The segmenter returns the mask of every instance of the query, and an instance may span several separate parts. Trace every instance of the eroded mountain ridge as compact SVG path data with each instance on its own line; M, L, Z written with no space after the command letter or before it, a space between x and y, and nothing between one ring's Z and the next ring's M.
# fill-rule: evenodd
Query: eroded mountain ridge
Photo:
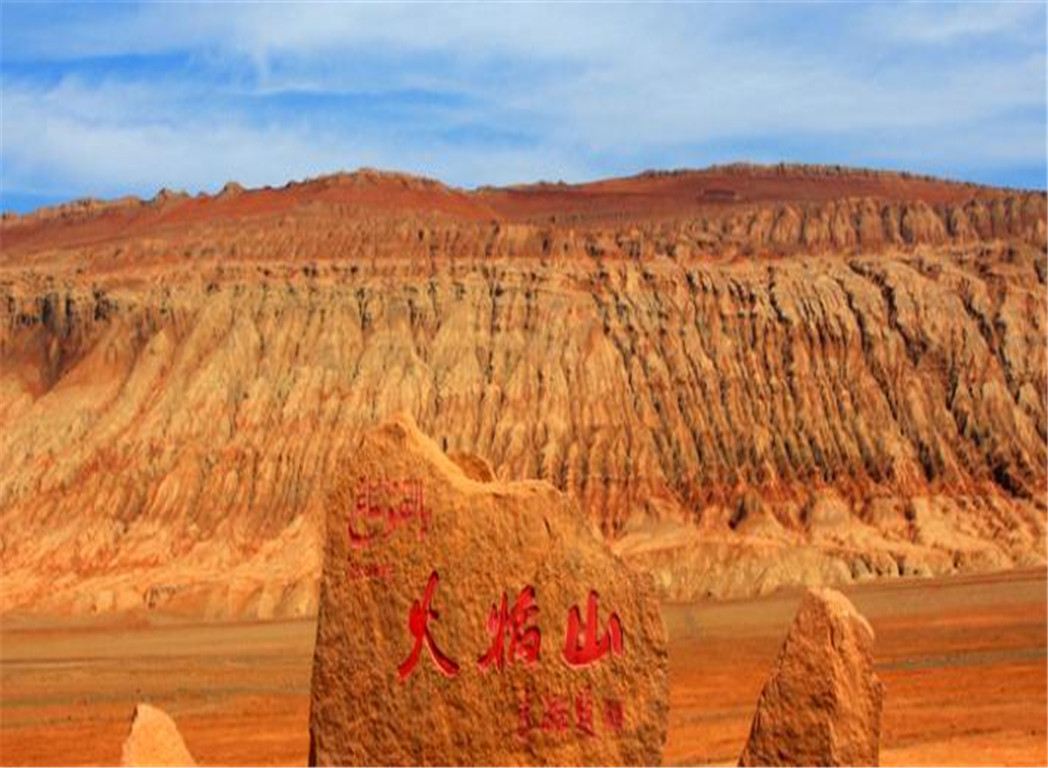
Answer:
M661 173L584 185L546 184L468 192L407 176L366 171L257 191L230 185L214 198L164 193L152 200L73 204L3 221L0 296L0 509L4 611L67 612L155 609L233 616L296 615L313 611L319 566L319 529L328 492L362 427L403 410L448 452L484 456L501 479L543 477L573 495L595 530L674 598L751 594L790 584L1005 568L1046 561L1046 195L852 169L735 166L698 172Z

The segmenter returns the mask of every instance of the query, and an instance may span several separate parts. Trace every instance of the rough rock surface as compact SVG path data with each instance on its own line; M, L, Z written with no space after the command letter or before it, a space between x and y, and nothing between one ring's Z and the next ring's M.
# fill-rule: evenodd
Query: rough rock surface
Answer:
M139 703L136 707L131 724L130 732L123 745L122 754L122 766L196 766L195 762L184 742L173 720L164 711L144 703Z
M874 631L845 596L829 588L808 591L790 628L772 674L761 693L747 743L740 759L740 765L878 765L883 686L873 670Z
M160 611L219 617L305 616L316 611L323 510L338 460L367 427L403 409L448 453L484 457L499 480L546 479L571 496L621 555L655 575L662 595L676 599L764 594L786 584L822 584L1044 564L1048 477L1045 195L843 169L774 167L647 175L578 186L544 185L464 193L424 179L369 172L329 177L276 189L230 190L213 198L166 194L148 202L86 203L4 220L0 281L0 611L67 612Z
M649 578L630 571L584 524L575 504L545 481L479 483L471 479L406 418L366 432L357 451L338 465L339 478L328 507L326 547L311 688L311 763L316 764L659 764L666 732L668 708L666 644L656 594Z

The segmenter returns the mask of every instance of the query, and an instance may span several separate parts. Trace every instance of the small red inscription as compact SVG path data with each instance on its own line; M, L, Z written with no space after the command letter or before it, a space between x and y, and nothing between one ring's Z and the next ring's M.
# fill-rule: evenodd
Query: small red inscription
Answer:
M605 725L608 729L617 733L622 731L624 726L625 715L623 703L618 700L605 699L604 704L604 721Z
M431 606L434 593L439 582L438 572L433 571L428 580L422 602L414 601L409 613L409 627L414 639L414 645L408 658L398 667L399 678L402 683L411 673L417 664L423 645L425 645L437 667L446 677L453 677L459 673L459 665L440 651L429 631L428 624L429 619L438 619L439 615Z
M600 659L610 651L617 656L623 653L623 640L621 623L617 614L612 613L609 619L607 631L601 635L598 624L598 594L592 590L588 595L587 618L585 624L581 623L580 611L577 605L570 608L563 657L570 666L581 667L589 665ZM579 633L583 628L585 633L580 643Z
M592 695L589 688L585 688L577 693L575 697L575 710L576 726L579 731L590 736L594 736L593 717L593 708Z
M492 605L488 620L488 630L492 640L488 651L478 659L478 664L483 671L493 666L501 673L505 664L506 653L504 648L506 636L509 636L509 659L511 664L520 659L527 663L532 663L538 660L540 654L541 636L539 628L533 624L534 615L540 611L535 602L535 591L532 586L528 586L518 595L511 612L508 608L508 595L503 592L499 606Z
M347 568L347 580L352 581L386 581L392 574L392 569L388 564L376 563L363 564L351 563Z
M574 695L553 693L541 696L542 704L537 722L532 713L532 692L526 688L518 692L518 721L517 736L522 741L530 741L534 732L540 730L550 738L570 732L573 719L575 733L587 737L597 736L594 712L596 702L591 690L588 686L577 691ZM605 698L601 709L604 733L621 733L625 726L625 706L620 700ZM574 708L570 706L573 700Z
M388 537L401 527L410 525L415 520L418 525L418 535L421 539L428 530L431 514L425 505L425 493L421 479L386 480L373 480L367 477L361 477L355 495L347 526L350 544L355 548L365 547L374 540Z
M544 697L545 705L541 728L545 733L553 732L560 733L568 730L569 720L569 710L565 700L561 695L553 694Z
M518 707L518 738L523 741L527 741L533 726L531 714L531 696L529 691L526 689L520 692Z

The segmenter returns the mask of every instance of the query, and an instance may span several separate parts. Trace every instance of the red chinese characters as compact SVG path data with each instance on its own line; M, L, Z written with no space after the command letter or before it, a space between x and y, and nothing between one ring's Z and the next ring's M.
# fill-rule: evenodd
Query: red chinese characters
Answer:
M353 548L363 548L374 540L388 537L401 527L417 521L419 538L427 532L431 515L425 504L424 488L421 480L414 479L396 480L375 480L362 476L354 495L354 503L350 512L347 526L350 544Z
M606 699L604 703L604 721L607 728L612 731L618 733L623 730L625 722L625 713L623 703L617 700Z
M626 727L626 712L622 701L606 698L598 701L588 685L574 691L551 691L538 696L537 712L533 712L533 694L528 688L519 692L517 736L524 741L530 740L534 732L541 732L543 738L560 738L572 730L578 737L594 737L600 734L621 733ZM526 586L518 594L511 606L508 593L504 590L497 605L492 605L487 620L487 628L490 639L487 651L476 659L481 674L494 670L502 672L507 664L521 663L529 665L540 661L541 635L537 620L539 608L534 587ZM617 614L611 613L603 630L599 621L599 596L594 590L588 593L586 616L584 623L578 605L572 606L568 613L563 659L572 668L582 668L597 662L608 654L622 655L624 643L621 622ZM432 621L440 618L432 604L440 578L434 570L429 576L422 599L414 601L409 611L408 624L414 644L407 658L398 667L399 680L403 682L414 672L425 646L439 673L451 679L460 673L460 665L439 648L430 630Z
M580 732L590 736L594 736L593 715L593 703L591 690L586 688L576 694L575 699L575 714L577 727Z
M385 581L391 577L393 570L388 564L378 563L370 563L366 564L354 563L350 563L347 568L346 574L348 581Z
M610 651L617 656L623 653L623 635L620 621L616 613L612 613L608 621L607 632L601 633L598 624L598 594L592 590L588 597L586 624L582 624L578 606L573 606L569 612L563 657L569 666L582 667L594 663ZM580 642L579 632L584 630L584 636Z
M535 589L528 585L519 595L514 603L512 610L508 609L508 596L504 591L499 606L492 606L488 621L488 630L491 637L491 644L487 652L477 660L481 669L486 671L493 666L499 671L503 670L506 658L505 641L508 635L509 641L508 653L510 664L520 659L527 663L537 662L540 653L541 635L538 627L533 625L533 617L540 610L535 602Z
M544 715L541 724L541 729L548 733L561 733L567 730L569 726L569 712L567 704L563 697L553 694L545 697Z
M575 692L574 696L552 693L540 696L541 705L533 709L533 695L531 690L523 689L518 692L518 719L517 736L522 741L530 741L535 731L540 731L548 737L558 737L566 734L573 729L578 737L596 737L598 733L595 715L598 702L588 686ZM603 734L620 733L625 729L626 714L623 702L617 699L603 698L600 708Z
M441 673L450 678L458 674L460 666L447 656L438 648L429 631L428 623L429 619L438 619L439 615L431 606L433 596L439 581L438 573L434 570L429 577L422 602L414 601L409 613L409 627L414 639L414 645L408 658L398 668L399 678L402 683L412 672L419 660L423 645L425 645Z

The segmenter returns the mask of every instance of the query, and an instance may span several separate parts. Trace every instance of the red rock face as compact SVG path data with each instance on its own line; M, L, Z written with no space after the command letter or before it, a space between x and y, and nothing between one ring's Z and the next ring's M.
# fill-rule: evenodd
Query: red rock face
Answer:
M311 765L422 764L511 765L530 764L659 764L666 733L668 706L666 640L651 579L631 572L584 524L578 508L546 482L476 482L407 420L398 420L365 433L360 447L342 461L327 512L325 553L311 690Z
M834 168L734 168L648 176L577 186L548 185L464 193L433 182L372 172L325 178L274 190L228 189L212 199L165 194L149 202L87 203L3 221L0 273L0 517L3 611L68 612L163 610L216 617L305 615L316 611L324 507L340 459L366 428L404 409L447 452L485 459L499 480L544 478L574 498L586 519L629 561L655 575L662 595L678 598L753 594L782 586L1013 567L1044 562L1048 335L1045 324L1045 195Z

